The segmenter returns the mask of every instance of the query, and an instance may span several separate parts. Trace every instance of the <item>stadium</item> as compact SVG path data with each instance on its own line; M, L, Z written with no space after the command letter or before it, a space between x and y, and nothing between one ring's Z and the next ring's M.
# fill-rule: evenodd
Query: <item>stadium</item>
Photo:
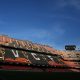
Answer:
M80 0L0 0L0 80L36 80L40 79L41 80L48 80L46 79L53 80L75 80L73 79L77 80L78 76L79 75L75 75L80 73L80 33L79 35L80 29ZM50 78L55 78L53 79Z
M19 70L17 71L22 70L22 71L24 70L28 72L80 72L80 52L79 50L75 50L76 48L76 46L74 45L67 45L65 46L65 50L58 50L51 47L47 45L37 44L27 40L20 40L9 37L10 36L1 35L0 38L0 69L3 70Z

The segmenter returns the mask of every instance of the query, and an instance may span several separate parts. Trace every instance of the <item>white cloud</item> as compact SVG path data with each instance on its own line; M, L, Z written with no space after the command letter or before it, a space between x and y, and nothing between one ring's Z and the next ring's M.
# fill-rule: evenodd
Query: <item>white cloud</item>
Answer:
M62 27L64 27L64 23L60 23L58 22L54 24L53 23L51 31L51 35L54 40L58 40L63 37L63 36L65 33L65 29Z
M80 9L80 0L56 0L55 7L55 11L56 9L65 8L67 6L71 6L75 8L76 9Z
M30 29L32 28L27 28L27 30L23 29L22 31L17 31L12 34L13 37L14 35L14 37L16 36L19 37L17 36L22 37L25 39L26 38L35 38L42 39L46 37L49 37L50 33L45 29L44 31L44 29L40 29L36 28L37 29L34 28Z
M63 25L59 24L58 25L56 24L52 26L52 29L50 26L50 29L44 28L46 29L41 29L35 28L29 29L29 27L26 31L25 29L21 31L15 31L13 34L9 33L9 36L15 38L19 39L28 40L35 42L36 42L44 44L48 44L52 46L55 46L56 45L56 41L62 38L62 37L65 32L65 31L61 26Z
M70 3L68 3L77 9L80 9L80 0L70 0Z
M59 34L59 35L63 35L65 31L64 30L61 26L62 25L58 24L54 27L55 32Z

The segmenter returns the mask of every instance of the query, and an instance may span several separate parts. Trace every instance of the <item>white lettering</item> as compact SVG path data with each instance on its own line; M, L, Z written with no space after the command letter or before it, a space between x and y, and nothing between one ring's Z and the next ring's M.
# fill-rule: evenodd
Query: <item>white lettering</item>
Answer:
M39 60L41 59L35 56L38 56L34 53L31 53L33 57L37 60Z
M49 58L53 61L54 61L52 57L49 55L48 54L48 58Z
M16 49L16 53L14 50L11 50L15 57L19 57L18 51Z

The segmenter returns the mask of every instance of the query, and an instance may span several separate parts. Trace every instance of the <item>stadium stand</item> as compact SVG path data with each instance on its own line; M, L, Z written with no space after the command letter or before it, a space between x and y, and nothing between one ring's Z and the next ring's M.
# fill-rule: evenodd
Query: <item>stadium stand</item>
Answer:
M57 50L49 46L35 43L32 42L27 40L21 40L8 37L10 36L1 35L0 38L0 63L3 63L0 66L1 69L16 69L16 70L18 69L25 70L33 72L37 72L35 71L40 72L79 72L80 70L79 71L80 67L80 51L74 50L67 50L61 51L63 50Z

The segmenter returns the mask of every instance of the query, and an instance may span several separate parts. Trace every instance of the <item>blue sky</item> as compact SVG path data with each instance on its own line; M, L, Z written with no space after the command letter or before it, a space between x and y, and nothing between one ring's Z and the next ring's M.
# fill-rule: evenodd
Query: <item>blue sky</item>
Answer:
M76 44L79 48L80 46L80 0L0 0L0 34L5 34L10 36L14 38L20 39L24 39L39 43L43 44L47 44L57 49L64 49L64 46L67 44Z

